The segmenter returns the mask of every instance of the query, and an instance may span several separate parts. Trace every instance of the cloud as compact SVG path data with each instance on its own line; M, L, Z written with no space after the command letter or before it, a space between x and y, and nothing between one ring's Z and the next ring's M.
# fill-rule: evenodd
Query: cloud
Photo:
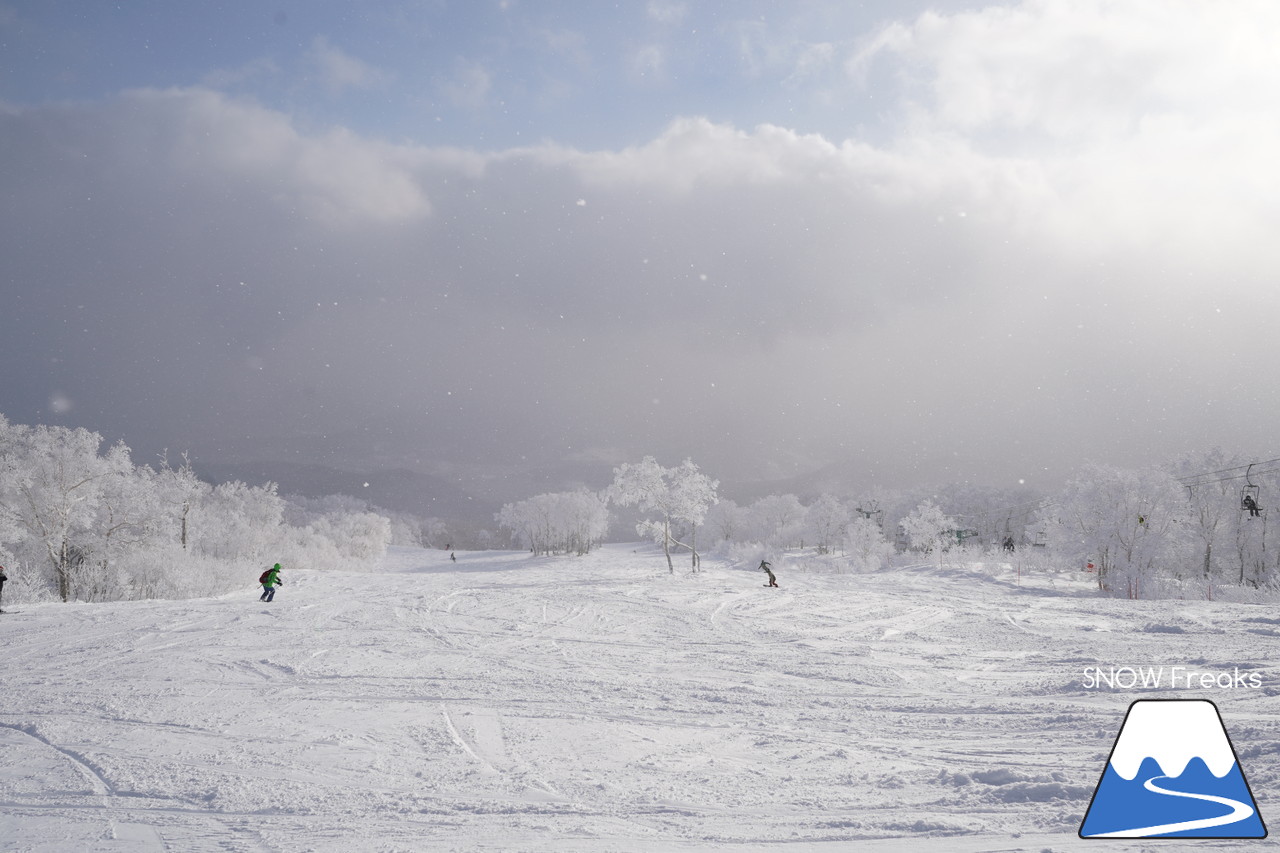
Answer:
M1273 284L1277 124L1266 109L1280 88L1265 72L1249 95L1231 91L1215 102L1193 78L1245 81L1260 58L1250 46L1280 32L1265 14L1246 26L1243 11L1209 24L1198 4L1159 4L1178 51L1146 46L1157 7L1088 4L1066 25L1067 4L1044 1L1000 10L923 17L882 31L862 52L863 71L902 74L901 108L888 141L835 140L767 123L750 129L691 115L644 143L619 150L582 150L555 143L490 152L380 142L345 129L306 129L285 113L204 89L132 92L103 103L17 109L0 115L0 139L11 167L0 171L0 250L20 295L0 317L0 358L17 379L4 398L40 413L55 392L77 403L65 415L206 455L275 451L361 465L427 457L461 465L598 460L610 454L694 459L719 478L789 472L841 458L861 460L894 479L947 466L947 476L1019 475L1105 454L1121 462L1188 446L1263 442L1280 394L1258 378L1280 355L1268 324L1280 306ZM1086 86L1070 74L1093 50L1098 76ZM1139 83L1106 84L1119 69L1143 72ZM1233 32L1240 49L1219 46Z
M374 89L386 86L393 78L392 74L351 56L330 43L324 36L317 36L313 41L308 57L319 72L319 79L332 95L343 94L347 92Z
M1117 4L1103 1L1040 0L949 15L927 12L913 22L889 24L849 62L857 70L879 55L896 57L913 84L910 91L920 98L918 118L935 127L966 132L989 131L1035 134L1041 139L1088 143L1133 133L1142 118L1175 113L1209 117L1256 108L1256 93L1278 88L1280 73L1270 61L1269 37L1280 28L1280 10L1267 3L1242 3L1229 10L1198 0Z
M217 90L238 89L251 83L280 74L280 68L274 60L267 58L258 58L233 68L219 69L206 73L202 79L202 87Z
M773 77L788 87L802 86L824 78L827 72L837 66L836 59L842 48L830 40L812 41L795 33L780 31L761 20L743 20L726 27L726 34L733 40L740 66L749 78Z
M298 132L286 116L244 100L234 100L208 90L142 90L128 94L118 106L171 138L162 154L191 180L221 182L231 179L276 189L268 197L293 212L325 222L393 222L425 215L431 206L416 176L417 161L412 150L358 138L340 128L309 137ZM132 141L133 134L116 132L113 138Z
M646 12L651 19L659 23L668 25L681 23L686 17L689 9L685 3L673 2L658 2L658 0L650 0L646 8Z
M668 78L668 48L661 44L655 43L648 43L637 47L632 53L630 59L630 72L633 79L651 82L665 82Z
M1180 262L1195 264L1207 257L1256 257L1271 218L1260 206L1259 186L1274 186L1278 175L1270 153L1280 135L1280 118L1258 106L1280 90L1280 73L1268 59L1271 40L1280 34L1280 12L1268 4L1249 3L1230 8L1189 0L1172 3L1040 0L950 15L927 12L912 22L888 24L846 64L852 74L864 77L875 64L889 65L902 83L896 151L913 151L927 172L933 150L954 161L944 168L955 175L960 159L994 167L1040 188L1035 230L1088 251L1104 246L1169 253Z
M487 106L494 84L494 76L492 71L482 63L459 60L453 74L447 78L438 78L435 83L436 89L449 101L456 106L471 110L478 110Z

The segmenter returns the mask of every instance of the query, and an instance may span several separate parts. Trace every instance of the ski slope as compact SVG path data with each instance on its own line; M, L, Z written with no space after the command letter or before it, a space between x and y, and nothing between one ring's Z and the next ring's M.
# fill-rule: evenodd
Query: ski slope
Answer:
M701 573L668 575L662 556L647 546L610 546L585 558L538 558L511 552L445 553L399 548L367 575L289 570L273 604L260 604L250 580L242 593L207 600L23 606L0 618L0 849L27 851L789 851L1063 851L1083 844L1075 835L1131 700L1164 696L1207 698L1218 704L1264 819L1280 820L1280 685L1273 667L1280 615L1254 604L1097 600L1087 578L1022 577L975 567L910 567L868 575L805 573L786 557L773 561L781 589L765 589L759 573L707 560ZM1131 690L1085 687L1084 667L1170 665L1261 673L1258 689ZM1108 851L1147 850L1151 842L1119 840ZM1249 843L1209 841L1195 849L1220 849Z

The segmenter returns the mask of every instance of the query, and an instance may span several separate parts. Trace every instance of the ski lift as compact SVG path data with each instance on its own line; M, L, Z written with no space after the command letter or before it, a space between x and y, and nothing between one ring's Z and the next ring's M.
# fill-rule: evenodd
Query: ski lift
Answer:
M1260 515L1261 511L1258 501L1260 496L1260 487L1256 484L1252 483L1251 476L1251 470L1254 463L1250 463L1246 471L1246 485L1242 488L1240 505L1242 511L1248 511L1251 517L1256 517Z
M883 510L878 508L866 509L860 506L853 510L862 518L868 520L876 519L878 525L883 529L884 520L883 517ZM874 503L871 505L874 507Z

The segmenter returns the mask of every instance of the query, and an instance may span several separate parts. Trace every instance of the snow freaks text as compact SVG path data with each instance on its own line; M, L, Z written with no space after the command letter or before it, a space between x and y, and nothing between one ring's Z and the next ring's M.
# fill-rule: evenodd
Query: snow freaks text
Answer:
M1230 671L1207 671L1185 666L1175 665L1171 666L1132 666L1086 667L1083 672L1083 688L1088 689L1141 689L1145 690L1164 689L1258 689L1262 687L1262 679L1258 672L1242 673L1237 666Z

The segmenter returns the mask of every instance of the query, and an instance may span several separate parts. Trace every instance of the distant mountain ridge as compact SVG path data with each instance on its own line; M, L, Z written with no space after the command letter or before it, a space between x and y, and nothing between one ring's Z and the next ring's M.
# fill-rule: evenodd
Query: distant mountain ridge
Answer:
M323 465L274 461L198 464L195 469L200 478L214 484L237 480L253 485L275 482L282 494L296 494L314 498L340 494L364 499L381 508L410 513L417 516L464 519L491 519L501 504L472 493L446 478L405 469L393 469L365 472L346 471Z

